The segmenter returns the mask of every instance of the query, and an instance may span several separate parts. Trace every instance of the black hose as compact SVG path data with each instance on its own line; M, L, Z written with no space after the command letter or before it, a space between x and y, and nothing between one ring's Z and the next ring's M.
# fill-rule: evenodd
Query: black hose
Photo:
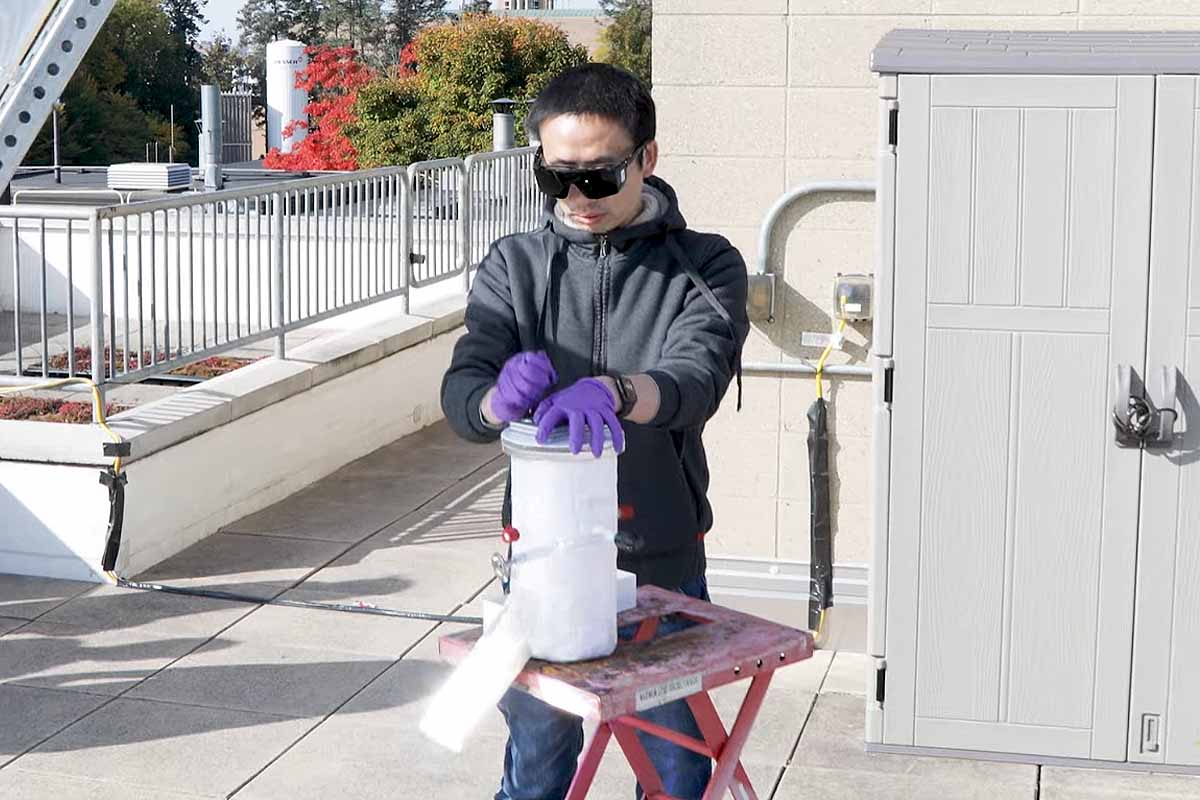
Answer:
M425 621L471 625L481 625L483 621L481 617L442 615L424 612L389 609L366 604L343 604L261 597L217 590L196 589L133 581L117 577L117 585L124 588L214 599L258 605L274 605L350 613L357 613Z

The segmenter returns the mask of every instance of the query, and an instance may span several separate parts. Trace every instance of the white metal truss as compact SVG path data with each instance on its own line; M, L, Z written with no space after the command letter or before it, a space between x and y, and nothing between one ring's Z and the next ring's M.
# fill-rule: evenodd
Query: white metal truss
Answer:
M14 0L20 10L15 16L15 32L10 33L0 76L0 192L7 186L73 74L85 56L100 28L112 10L115 0Z

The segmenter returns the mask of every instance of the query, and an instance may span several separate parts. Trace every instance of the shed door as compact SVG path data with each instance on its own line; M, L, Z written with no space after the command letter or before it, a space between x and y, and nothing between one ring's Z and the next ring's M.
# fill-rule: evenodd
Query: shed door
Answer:
M1200 224L1197 220L1200 167L1198 80L1194 77L1160 76L1156 110L1154 200L1147 362L1152 396L1158 404L1157 376L1163 368L1177 371L1176 407L1180 413L1175 447L1146 452L1142 478L1141 530L1137 562L1137 587L1129 757L1138 762L1200 765L1200 588L1200 403L1195 392L1200 390Z
M888 744L1124 760L1126 752L1140 453L1115 447L1110 419L1115 364L1144 365L1154 93L1154 77L1054 76L901 76L899 89L892 476L890 512L884 740Z

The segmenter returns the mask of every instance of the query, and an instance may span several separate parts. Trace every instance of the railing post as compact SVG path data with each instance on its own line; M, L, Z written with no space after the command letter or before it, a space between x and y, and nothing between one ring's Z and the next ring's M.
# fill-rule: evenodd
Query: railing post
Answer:
M460 172L460 179L461 185L458 200L458 216L457 225L459 240L459 257L464 283L464 292L469 293L471 282L470 276L471 254L470 227L468 217L471 206L470 195L472 190L469 167L464 162Z
M105 377L104 306L103 301L104 281L102 238L102 224L98 209L93 209L89 215L89 251L91 255L92 273L90 307L91 349L91 379L98 389L93 398L93 420L99 420L103 416L106 376ZM73 362L74 353L70 355Z
M506 158L503 163L507 179L507 208L508 214L506 234L510 235L518 232L517 221L517 212L518 202L516 186L517 182L517 172L519 163L516 159Z
M413 250L412 242L413 224L412 179L408 169L404 169L397 176L401 184L401 244L400 248L402 261L401 268L404 282L403 305L405 315L410 313L411 303L412 262Z
M275 344L275 358L284 359L286 355L284 313L284 245L283 236L284 192L276 192L273 196L273 206L271 236L272 245L271 252L271 268L273 277L272 288L272 305L277 336Z

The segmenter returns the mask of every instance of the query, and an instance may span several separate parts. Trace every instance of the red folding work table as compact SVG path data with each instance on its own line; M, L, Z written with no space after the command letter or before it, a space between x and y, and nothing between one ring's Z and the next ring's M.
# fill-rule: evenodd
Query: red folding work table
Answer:
M657 736L714 759L716 763L703 800L718 800L730 791L737 800L758 800L740 759L775 669L812 657L813 641L808 633L659 588L646 586L639 588L636 607L618 615L618 625L638 625L633 641L619 643L616 651L607 658L567 664L531 660L513 684L557 708L600 722L596 733L582 757L566 800L581 800L587 795L610 737L616 738L648 800L672 800L635 732ZM687 701L697 721L703 742L640 719L636 713L679 699ZM727 732L708 693L715 688L747 678L752 681L731 730ZM482 633L477 628L440 638L439 653L451 663L464 659ZM661 617L676 614L701 624L655 639Z

